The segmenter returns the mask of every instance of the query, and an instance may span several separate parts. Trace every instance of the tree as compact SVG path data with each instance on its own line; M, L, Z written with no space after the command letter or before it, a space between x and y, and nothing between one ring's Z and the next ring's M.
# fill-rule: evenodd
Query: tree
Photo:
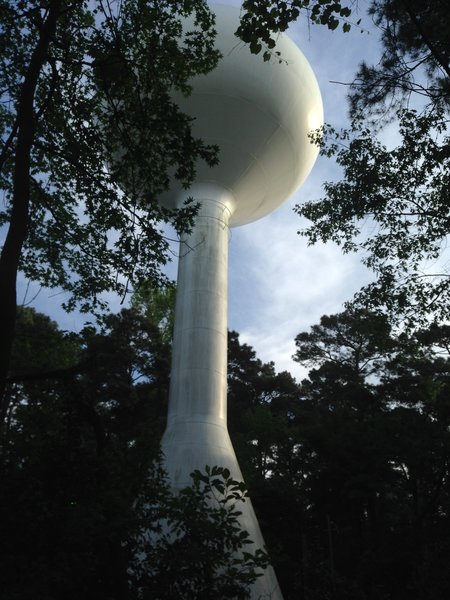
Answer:
M285 441L287 435L285 417L293 403L295 403L298 385L288 372L276 373L273 363L264 363L258 358L253 348L240 342L238 332L230 331L228 337L228 420L231 438L233 442L245 480L256 498L258 481L264 480L271 471L279 444Z
M317 201L312 201L296 207L297 213L310 219L313 223L301 233L313 243L319 240L336 242L346 252L362 251L362 262L375 271L378 279L359 293L359 302L361 306L382 307L398 319L407 316L410 324L424 323L431 314L441 322L448 318L450 303L450 279L445 267L445 240L449 230L449 206L448 202L450 145L448 133L448 117L433 108L422 113L406 109L399 113L399 143L390 150L375 137L372 128L360 119L353 122L353 130L336 134L332 129L328 131L330 138L323 151L326 155L334 157L343 171L343 180L325 183L325 196Z
M105 597L129 598L126 569L130 558L122 543L136 530L137 515L133 511L133 502L141 489L157 447L150 426L145 432L141 429L149 416L149 426L155 425L151 405L155 401L140 402L139 391L142 381L133 382L132 375L143 362L138 359L140 351L147 355L153 341L141 327L138 346L134 332L124 337L124 323L132 320L117 318L111 322L109 344L106 333L97 336L90 328L78 336L61 332L55 323L29 309L20 312L13 356L14 360L9 392L11 397L6 428L2 441L0 517L2 554L6 561L0 586L6 598ZM156 492L163 484L163 478L156 473L150 477ZM146 357L146 376L150 378L152 361ZM136 342L127 347L127 340Z
M0 132L2 143L0 163L0 186L5 198L0 224L9 225L0 260L1 396L7 371L16 311L15 287L18 268L28 277L50 287L60 286L71 294L66 307L70 308L79 301L84 312L101 303L100 293L111 289L125 296L130 281L161 280L159 266L167 260L167 245L158 222L172 221L178 229L188 226L190 213L175 214L160 207L154 198L167 187L170 173L187 185L193 180L195 161L200 158L212 163L216 160L216 151L190 135L190 119L179 111L169 95L173 88L189 93L188 78L214 68L219 55L214 49L214 20L204 1L181 2L171 1L156 5L140 0L130 0L119 5L108 2L67 2L60 0L15 2L4 0L0 3L0 73L1 87ZM183 34L183 23L192 14L193 28ZM126 196L117 185L126 185Z
M385 358L394 345L391 335L391 328L386 316L362 310L347 311L336 315L322 316L318 325L313 325L310 332L301 332L295 339L297 350L293 358L298 362L307 366L322 366L327 363L334 364L346 369L349 376L366 379L378 371L380 365L379 361Z
M214 468L194 474L193 485L174 497L156 458L165 415L157 419L167 391L167 375L158 357L165 351L158 329L131 309L107 318L100 333L88 328L79 336L63 333L48 318L29 309L20 312L14 351L13 374L10 381L12 400L8 414L8 429L3 439L0 467L0 552L3 562L0 585L4 599L23 598L87 598L127 600L142 598L198 598L214 589L218 598L246 598L251 584L268 562L265 553L253 550L247 534L238 525L239 504L247 497L243 484L233 481L226 469Z
M304 498L301 533L296 542L302 547L301 583L305 597L313 597L318 588L318 565L324 565L323 577L329 593L338 598L444 598L449 586L448 578L438 576L439 565L449 549L445 541L448 530L448 510L440 508L447 500L449 479L448 430L446 406L448 358L437 353L436 340L445 345L447 332L434 327L412 337L404 334L395 336L385 315L348 312L321 318L321 323L297 336L298 358L303 364L315 366L301 387L301 417L298 424L297 447L305 459L306 473L300 481L298 494Z
M448 197L449 157L448 117L450 80L448 18L446 3L397 0L376 0L371 2L369 11L381 31L382 54L378 65L372 66L362 63L349 94L352 123L349 129L338 132L326 127L324 138L319 135L314 139L322 145L322 154L334 158L342 170L342 181L325 183L325 197L297 207L295 211L311 220L312 224L301 232L311 243L332 240L341 245L344 252L362 250L362 260L377 276L376 282L366 287L356 299L360 306L381 307L399 320L406 316L411 326L417 321L422 325L430 316L442 322L448 317L449 301L449 278L446 267L445 241L449 231L448 223L449 211ZM398 123L399 141L389 148L376 138L386 120Z
M352 309L336 315L323 316L320 322L298 335L296 359L312 369L300 385L271 373L270 365L262 364L252 348L240 342L236 333L231 334L229 354L230 372L229 384L230 430L277 573L286 600L319 598L393 600L416 598L436 600L446 597L450 584L445 566L450 550L447 540L450 522L447 504L450 490L448 410L448 328L435 325L419 331L415 336L396 333L387 316L379 312Z
M268 564L268 556L261 550L251 551L251 541L247 532L241 530L238 519L240 514L239 503L245 501L246 493L245 485L232 479L228 470L218 467L206 467L205 472L196 471L192 474L193 486L182 490L176 497L166 492L156 506L149 506L148 498L141 498L143 517L142 522L143 532L137 544L137 557L131 567L133 584L139 591L139 598L147 599L170 600L176 597L185 600L209 599L213 596L221 599L242 600L250 597L250 587ZM150 534L144 529L149 522L153 526Z
M450 55L450 40L447 23L448 12L446 0L374 0L370 3L369 12L381 33L382 54L377 65L362 63L351 86L350 99L351 109L354 114L369 110L378 116L385 116L408 103L411 95L418 94L434 104L449 105Z
M162 287L156 288L147 282L134 291L131 301L131 306L136 310L145 316L147 320L157 325L160 332L165 343L171 346L175 315L176 291L176 284L170 283Z

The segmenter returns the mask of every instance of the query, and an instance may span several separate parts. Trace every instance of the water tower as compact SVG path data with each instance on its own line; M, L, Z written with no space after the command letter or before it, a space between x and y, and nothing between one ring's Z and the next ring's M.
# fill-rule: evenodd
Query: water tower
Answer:
M205 465L227 467L236 480L242 477L227 429L227 300L229 228L244 225L267 215L295 192L310 172L318 152L308 139L308 132L319 127L323 121L321 96L315 77L307 61L294 43L285 34L278 37L276 51L280 52L281 62L275 57L269 63L254 55L233 35L239 24L239 10L230 6L214 5L216 15L217 45L223 57L218 67L207 75L197 77L192 81L193 91L190 98L178 98L181 109L194 118L193 133L205 141L220 146L219 165L211 168L199 162L195 184L187 191L173 186L163 202L171 207L181 206L188 197L193 197L201 206L192 232L181 241L178 278L168 419L162 445L170 481L175 490L191 484L189 475L195 469L203 470ZM252 598L283 599L274 573L270 567L252 588ZM247 501L242 507L241 524L258 547L264 544L251 503Z

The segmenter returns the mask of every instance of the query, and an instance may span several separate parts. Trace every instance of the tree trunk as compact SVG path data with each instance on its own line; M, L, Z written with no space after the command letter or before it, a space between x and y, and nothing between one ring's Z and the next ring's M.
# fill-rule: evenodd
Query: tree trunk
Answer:
M40 30L40 35L31 57L20 92L17 113L17 138L14 157L13 189L11 218L4 246L0 258L0 425L2 424L7 411L6 380L8 374L17 310L16 285L19 263L23 245L26 238L29 215L31 150L34 142L36 123L34 101L40 73L47 59L48 49L54 35L60 10L61 0L53 0L49 5L48 12Z

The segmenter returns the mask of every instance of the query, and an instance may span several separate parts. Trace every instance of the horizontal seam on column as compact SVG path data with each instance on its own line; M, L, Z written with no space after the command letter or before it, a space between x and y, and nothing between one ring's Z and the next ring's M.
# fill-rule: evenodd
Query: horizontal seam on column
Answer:
M206 329L214 331L221 334L222 335L224 335L221 330L214 327L203 325L196 325L194 326L190 325L185 327L181 330L183 331L191 329Z
M178 330L179 332L183 332L199 330L205 330L212 331L224 337L228 337L221 330L213 327L203 326L200 325L196 326L191 326L180 328ZM174 334L174 338L175 340L175 336Z
M198 443L192 442L177 442L178 447L182 446L186 446L195 447L199 445ZM216 444L212 447L221 449L227 452L228 453L230 452L230 448L227 446ZM202 445L201 443L202 446L206 445L210 446L210 441L207 445L205 441ZM164 450L163 448L163 452L164 454ZM212 466L214 465L209 465Z
M211 367L180 367L182 368L177 368L177 372L182 373L180 372L199 371L212 371L220 375L225 375L225 377L227 373L226 369L225 371L220 371ZM172 376L171 379L173 380L176 378Z
M204 293L206 292L209 294L214 295L220 297L226 296L226 294L215 290L213 290L208 287L192 287L190 288L185 286L189 286L189 282L188 284L185 284L183 288L180 292L179 297L182 297L188 294L191 294L196 292L200 293Z
M212 215L199 214L196 218L199 219L208 219L216 222L224 226L220 229L230 228L229 226L230 216L226 222L223 218ZM199 231L200 227L198 229L194 229L192 233L196 233Z
M183 417L182 421L179 421L179 423L184 423L182 424L189 423L198 423L211 425L218 428L224 428L227 432L228 433L226 426L224 426L217 424L217 422L203 419L201 421L199 418L195 419L192 418L188 419L184 419ZM225 419L221 419L224 421L224 425L225 425L226 421Z

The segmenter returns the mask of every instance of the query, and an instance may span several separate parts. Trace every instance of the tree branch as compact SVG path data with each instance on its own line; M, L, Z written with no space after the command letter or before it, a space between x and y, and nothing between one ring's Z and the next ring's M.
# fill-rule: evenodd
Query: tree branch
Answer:
M428 36L425 31L417 16L411 8L407 0L400 0L402 5L412 21L421 37L423 42L429 49L433 57L443 70L450 80L450 68L436 48L434 44Z
M0 341L0 423L2 423L7 410L5 394L6 379L8 372L17 311L16 283L21 251L26 238L29 215L30 189L31 150L34 142L36 124L34 102L40 74L47 59L48 48L55 33L62 0L53 0L49 5L46 18L40 31L40 35L32 54L24 79L19 97L17 113L17 140L14 159L12 210L9 228L0 258L0 330L2 334Z

